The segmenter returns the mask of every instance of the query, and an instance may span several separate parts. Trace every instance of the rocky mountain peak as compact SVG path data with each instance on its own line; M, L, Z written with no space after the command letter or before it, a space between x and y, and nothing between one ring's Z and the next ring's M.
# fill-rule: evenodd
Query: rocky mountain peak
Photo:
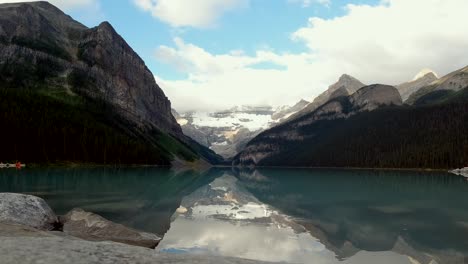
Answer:
M27 87L32 88L37 86L56 87L68 87L72 93L81 95L92 99L101 100L114 107L116 112L125 119L135 124L142 130L150 130L156 128L174 135L182 135L182 130L172 115L170 102L156 82L153 75L139 56L116 31L109 22L104 22L94 28L89 28L74 20L59 9L47 2L33 2L29 3L0 4L0 70L0 81L4 82L7 87ZM25 71L22 78L11 78L19 68ZM16 64L7 64L13 60Z
M438 75L437 74L433 72L430 72L426 74L422 77L418 79L429 78L435 80L436 80L438 79Z
M117 33L113 27L108 21L103 21L105 22L100 23L97 28L100 30L102 30L108 32L112 34L117 34Z
M397 86L396 87L400 93L403 100L404 101L406 101L410 96L412 94L422 88L429 85L437 80L438 80L437 74L431 70L427 69L424 69L418 73L412 81L406 82Z
M367 86L359 90L351 96L351 102L353 103L354 107L358 108L362 111L363 110L371 111L382 106L399 105L403 105L402 99L398 91L395 87L387 85L377 84Z
M330 94L339 89L343 87L347 89L350 94L354 93L356 91L364 86L365 85L355 78L347 74L343 74L336 83L330 86L328 90Z
M324 104L328 101L337 97L338 96L347 95L355 93L355 92L366 85L355 78L347 74L342 74L337 82L329 86L328 89L314 99L312 103L310 103L300 111L293 115L286 120L291 120L315 111L317 108Z
M433 70L426 68L424 69L423 69L417 74L415 76L412 81L415 81L422 78L433 78L438 79L438 76Z
M356 79L350 75L348 74L342 74L339 79L338 81L341 82L345 82L347 81L358 80Z

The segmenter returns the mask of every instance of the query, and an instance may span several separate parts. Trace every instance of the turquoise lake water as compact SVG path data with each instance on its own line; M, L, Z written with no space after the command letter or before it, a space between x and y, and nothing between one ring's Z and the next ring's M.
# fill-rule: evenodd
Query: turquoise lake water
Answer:
M294 263L412 263L468 263L468 181L462 177L440 172L424 172L306 169L264 169L245 171L226 169L214 169L204 172L179 172L158 168L28 169L20 170L0 170L0 192L14 192L31 194L44 198L58 215L77 207L97 213L113 221L146 231L165 235L157 250L174 253L209 254L230 256L269 261L280 261Z

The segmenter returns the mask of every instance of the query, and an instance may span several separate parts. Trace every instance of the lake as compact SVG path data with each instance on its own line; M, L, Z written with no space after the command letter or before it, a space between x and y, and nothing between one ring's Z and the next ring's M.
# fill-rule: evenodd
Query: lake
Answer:
M0 170L0 192L14 192L31 194L44 198L58 215L77 207L94 212L116 222L145 231L163 234L164 238L156 250L173 253L210 254L279 262L328 264L333 263L386 263L390 264L407 263L411 264L468 263L468 183L465 178L441 172L306 169L262 169L256 170L214 169L204 172L181 172L156 168L28 169L21 170Z

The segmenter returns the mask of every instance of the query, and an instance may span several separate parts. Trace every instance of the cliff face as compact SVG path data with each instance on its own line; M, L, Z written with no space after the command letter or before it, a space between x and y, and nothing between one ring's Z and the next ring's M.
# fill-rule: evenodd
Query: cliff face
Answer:
M347 119L359 113L371 111L384 106L397 106L402 105L402 101L397 89L391 86L377 84L362 88L350 96L340 96L330 100L311 113L307 114L266 131L262 133L251 141L247 146L234 160L234 165L264 165L264 159L285 155L291 151L300 151L291 146L317 137L318 132L310 128L322 121L330 121ZM343 91L340 94L347 92Z
M4 86L14 88L64 88L71 96L78 95L105 102L113 106L118 114L144 131L156 128L176 136L182 136L182 130L171 114L170 102L156 83L152 74L148 69L143 61L114 29L109 23L105 22L94 28L90 29L77 22L52 5L46 2L7 4L0 5L0 83Z
M220 162L221 158L211 151L199 145L184 135L181 128L171 113L171 104L142 60L108 22L104 22L93 28L87 28L47 2L0 4L0 88L2 104L9 112L0 119L0 125L5 128L2 134L24 138L29 133L28 140L9 142L0 150L0 158L8 160L19 159L31 163L49 163L65 161L95 163L151 164L168 165L174 160L191 162L201 158L212 163ZM8 106L9 101L16 101L13 105ZM35 109L27 104L35 104ZM44 149L42 153L36 149ZM14 158L11 153L16 153Z

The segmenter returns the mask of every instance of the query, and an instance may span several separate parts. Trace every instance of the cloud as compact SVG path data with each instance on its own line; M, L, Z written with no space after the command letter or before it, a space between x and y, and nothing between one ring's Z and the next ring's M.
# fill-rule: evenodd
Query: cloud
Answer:
M468 46L468 32L463 22L464 10L468 10L468 1L462 0L384 0L379 6L357 5L347 5L347 15L332 19L310 18L307 26L299 29L293 35L294 40L303 41L318 58L320 62L333 62L356 74L361 78L369 82L384 82L394 84L418 72L418 69L427 67L432 68L441 73L445 73L468 64L468 54L465 50Z
M324 90L343 73L348 73L368 84L375 83L398 84L409 80L423 68L432 68L441 75L468 65L468 32L463 21L468 5L467 0L384 0L378 6L360 5L347 5L345 15L330 19L311 17L305 26L296 30L291 37L292 41L302 42L308 47L308 51L301 53L283 53L261 48L253 55L246 55L241 51L234 51L223 54L213 54L202 48L176 37L173 47L163 46L159 47L156 53L156 58L187 74L188 78L181 80L168 80L160 77L156 78L171 99L176 109L184 110L205 108L212 109L219 109L242 104L269 104L276 105L291 104L302 98L310 100ZM251 67L257 64L274 64L282 67L261 68Z
M150 12L153 16L174 27L189 26L199 28L206 28L213 27L221 16L226 12L248 6L249 0L198 0L194 1L180 0L134 0L135 4L143 10Z
M254 56L246 56L243 51L235 50L228 53L219 55L211 54L202 48L195 45L186 43L180 38L174 39L175 47L162 46L157 49L156 56L158 60L168 64L182 72L187 73L189 77L184 80L169 80L156 76L157 81L171 99L175 108L184 111L199 109L207 110L222 109L241 104L249 105L276 105L286 102L293 102L300 96L310 96L312 92L310 88L317 84L317 79L311 78L307 79L314 71L318 71L315 64L309 63L314 59L314 55L305 53L295 54L278 54L270 50L258 50ZM322 77L331 77L327 74L323 73Z
M64 10L69 10L78 8L82 8L95 7L99 1L95 0L49 0L50 3ZM0 3L9 3L26 2L23 0L3 0L5 1L0 1ZM39 0L28 0L31 1L41 1Z

